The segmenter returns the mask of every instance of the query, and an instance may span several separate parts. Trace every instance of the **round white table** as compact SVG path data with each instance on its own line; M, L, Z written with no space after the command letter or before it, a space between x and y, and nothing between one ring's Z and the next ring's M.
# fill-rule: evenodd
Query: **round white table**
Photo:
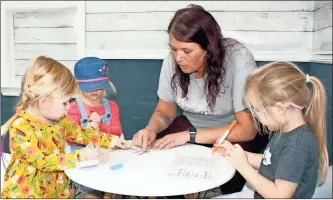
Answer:
M221 156L211 155L211 148L192 144L188 144L167 150L152 151L141 155L135 155L130 151L121 150L108 152L107 162L90 168L73 168L65 170L67 176L74 181L80 184L100 191L117 194L136 196L150 196L154 197L161 196L167 196L191 194L211 189L219 186L230 180L235 175L235 170L228 159ZM176 156L206 157L213 160L213 166L211 169L213 177L209 180L193 180L184 178L168 176L168 172ZM123 168L116 170L111 170L111 166L122 162Z

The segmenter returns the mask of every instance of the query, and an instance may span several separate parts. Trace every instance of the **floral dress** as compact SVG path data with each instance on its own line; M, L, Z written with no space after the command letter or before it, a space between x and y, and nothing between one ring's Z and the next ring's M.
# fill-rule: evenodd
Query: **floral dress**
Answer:
M1 198L69 198L69 180L63 170L74 167L79 161L83 160L78 151L68 154L64 154L65 140L77 143L86 145L90 143L97 144L104 147L111 148L115 146L118 137L113 135L97 132L90 128L84 129L79 126L74 124L70 119L66 117L62 119L56 125L44 124L39 122L27 113L22 112L16 120L12 124L9 130L10 135L9 144L12 157L6 170Z

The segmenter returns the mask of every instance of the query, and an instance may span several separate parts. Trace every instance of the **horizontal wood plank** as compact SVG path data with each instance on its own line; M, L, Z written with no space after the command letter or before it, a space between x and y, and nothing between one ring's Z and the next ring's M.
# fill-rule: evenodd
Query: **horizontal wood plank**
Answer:
M168 34L164 31L126 31L122 32L86 32L86 49L88 50L127 49L135 50L146 49L168 49ZM229 37L237 39L250 47L258 51L269 51L308 50L310 51L311 45L311 38L312 32L262 32L240 31L223 31L224 37Z
M313 27L312 20L313 16L313 12L211 12L211 13L217 21L223 30L236 30L259 31L312 31ZM86 17L87 31L114 31L153 30L166 30L174 14L173 12L151 12L147 13L113 13L87 14Z
M190 4L197 4L203 6L206 10L211 11L313 11L313 3L310 1L197 1L193 2L187 1L86 1L86 13L104 13L113 12L120 13L133 12L174 11L186 7Z
M77 59L77 53L76 44L14 44L14 59L22 60L27 59L31 59L38 56L42 55L50 57L57 60L73 60Z
M29 59L25 60L14 60L15 74L17 76L22 76L25 72L28 67L32 62L32 60L28 60ZM71 61L62 61L60 60L58 61L67 67L73 72L75 62L76 62L75 60Z
M55 28L73 27L74 25L74 16L77 10L73 9L66 9L64 10L50 10L46 11L42 10L43 11L21 12L15 12L14 15L14 27L17 28L21 28L28 27L30 28L35 27L39 28L40 27L57 27Z
M74 28L18 28L14 29L14 43L66 43L76 43L77 41L77 37Z
M148 31L127 31L123 32L86 32L86 49L133 49L162 49L168 46L168 36L166 32L162 31L156 31L152 32Z

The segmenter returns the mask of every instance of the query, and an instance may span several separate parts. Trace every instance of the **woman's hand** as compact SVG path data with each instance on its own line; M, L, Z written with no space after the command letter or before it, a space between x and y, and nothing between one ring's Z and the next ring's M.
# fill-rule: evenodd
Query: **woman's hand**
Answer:
M224 140L222 144L214 144L214 146L219 147L222 149L222 155L230 158L231 162L233 167L237 170L242 167L249 165L248 159L246 153L242 148L241 146L237 144L233 145L228 141L226 140Z
M131 148L131 144L127 141L122 138L118 138L116 142L116 146L122 149L124 149Z
M157 133L154 132L148 129L142 129L136 133L133 137L132 142L134 145L139 147L142 148L142 151L145 152L148 146L152 144L155 141Z
M155 150L164 150L169 149L173 147L180 146L185 144L189 141L190 137L188 131L182 131L184 132L180 132L172 134L167 135L164 137L160 139L155 141L151 148Z
M78 150L80 154L80 156L82 156L84 160L95 160L99 159L100 152L100 148L101 147L97 146L94 148L92 148L88 146L87 146L83 148L82 149Z

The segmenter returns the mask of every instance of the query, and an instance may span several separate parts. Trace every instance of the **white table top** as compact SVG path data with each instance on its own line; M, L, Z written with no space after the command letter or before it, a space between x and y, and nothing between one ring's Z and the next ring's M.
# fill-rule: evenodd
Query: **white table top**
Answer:
M195 193L203 191L220 186L230 180L235 175L235 170L231 165L229 160L220 156L210 156L211 148L190 144L176 147L168 150L158 151L154 151L141 155L134 155L129 151L117 151L109 152L108 162L94 167L86 168L73 168L65 170L67 176L74 181L85 186L101 191L118 194L136 196L168 196ZM203 157L213 159L214 163L212 170L214 176L209 180L192 180L184 178L175 177L171 177L167 175L174 160L175 156L184 156ZM122 169L114 170L109 169L111 166L122 162L124 166Z

